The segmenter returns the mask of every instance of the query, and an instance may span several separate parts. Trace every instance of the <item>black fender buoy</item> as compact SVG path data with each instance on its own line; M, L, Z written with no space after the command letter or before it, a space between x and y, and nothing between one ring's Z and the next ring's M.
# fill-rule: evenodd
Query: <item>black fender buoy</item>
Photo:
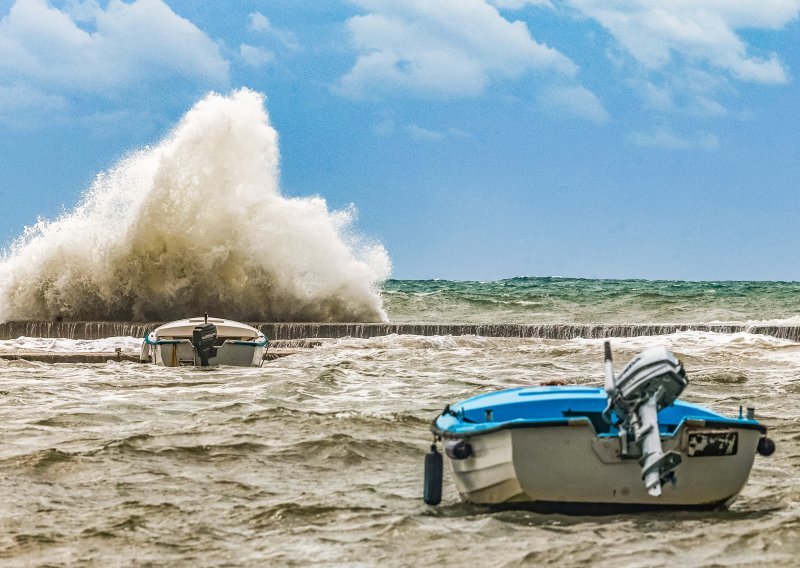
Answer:
M425 455L424 476L424 487L423 498L425 503L429 505L437 505L441 502L443 475L443 461L442 454L438 452L435 444L432 444L430 452Z
M775 452L776 446L773 440L765 436L759 439L757 447L757 451L759 455L766 456L770 456Z
M463 440L451 440L445 443L445 452L450 459L457 460L462 460L472 456L473 452L471 444L467 441L462 439Z

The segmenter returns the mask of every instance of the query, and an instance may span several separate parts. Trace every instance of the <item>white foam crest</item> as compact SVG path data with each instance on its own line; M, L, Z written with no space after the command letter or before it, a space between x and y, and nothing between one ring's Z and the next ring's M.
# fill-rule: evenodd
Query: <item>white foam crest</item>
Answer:
M448 335L438 335L428 336L405 334L392 334L362 339L358 338L342 338L329 341L323 344L324 349L335 350L343 348L358 349L380 349L384 350L397 349L415 349L450 350L462 348L489 348L501 345L508 345L511 341L518 345L519 339L495 338L490 338L471 335L456 336Z
M791 317L774 319L760 320L748 320L745 325L752 326L772 326L776 327L791 326L795 326L800 325L800 315L792 316Z
M4 253L0 266L0 321L62 317L72 319L155 320L174 319L208 311L236 319L271 321L386 321L378 288L390 273L390 261L384 248L358 236L352 229L356 210L330 211L322 197L287 198L280 195L278 136L270 124L262 95L243 88L227 97L212 93L194 106L161 144L132 154L109 171L98 176L77 208L52 221L41 221L29 229Z
M80 340L60 338L47 338L22 336L12 340L0 340L0 352L40 351L58 353L88 353L114 352L117 347L122 353L131 354L136 354L140 352L143 339L131 337L112 337L96 340Z
M746 332L724 333L689 330L662 335L627 337L558 339L503 337L488 337L469 335L456 336L446 335L436 336L402 335L394 334L363 339L345 338L326 341L323 345L325 349L335 350L343 348L360 349L417 349L450 350L468 348L537 353L541 351L555 350L560 352L566 350L583 353L589 356L596 354L601 361L604 341L611 341L612 349L625 352L627 357L653 346L662 345L686 355L704 356L716 352L746 352L749 356L756 352L768 354L800 351L800 344L790 340Z

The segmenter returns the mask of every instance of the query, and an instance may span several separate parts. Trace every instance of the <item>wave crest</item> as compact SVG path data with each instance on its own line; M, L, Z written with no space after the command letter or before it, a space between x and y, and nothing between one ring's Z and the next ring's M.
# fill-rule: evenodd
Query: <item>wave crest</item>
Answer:
M278 136L269 121L262 95L243 88L227 97L211 93L193 107L167 137L156 146L133 153L109 171L99 174L76 208L53 221L38 221L5 251L0 267L0 320L50 319L161 320L208 312L234 319L280 321L386 321L378 287L389 275L391 264L384 248L357 235L353 229L355 208L330 212L323 198L287 198L280 195Z

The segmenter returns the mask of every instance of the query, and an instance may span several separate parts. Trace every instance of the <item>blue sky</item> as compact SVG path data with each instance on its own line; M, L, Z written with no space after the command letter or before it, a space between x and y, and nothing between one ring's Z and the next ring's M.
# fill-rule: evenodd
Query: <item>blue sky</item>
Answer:
M74 206L95 175L133 150L157 142L204 93L247 87L266 94L266 106L280 137L282 192L290 196L322 195L336 209L356 204L359 230L384 244L392 258L395 278L493 279L523 275L631 278L800 280L800 190L800 89L800 0L356 0L197 2L193 0L84 1L0 0L0 240L8 243L41 216L51 218Z

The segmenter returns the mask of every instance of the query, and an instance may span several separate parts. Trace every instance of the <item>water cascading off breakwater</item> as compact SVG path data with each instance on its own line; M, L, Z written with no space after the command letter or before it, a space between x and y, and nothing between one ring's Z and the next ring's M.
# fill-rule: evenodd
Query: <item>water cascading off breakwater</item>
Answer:
M559 339L654 336L690 331L731 334L743 332L770 336L800 342L800 325L738 324L516 324L460 324L368 323L274 323L250 322L273 341L279 340L317 339L350 337L360 339L390 335L449 336L475 335L485 337ZM11 339L23 336L80 339L98 339L123 336L142 337L163 322L54 321L13 321L0 324L0 340Z

